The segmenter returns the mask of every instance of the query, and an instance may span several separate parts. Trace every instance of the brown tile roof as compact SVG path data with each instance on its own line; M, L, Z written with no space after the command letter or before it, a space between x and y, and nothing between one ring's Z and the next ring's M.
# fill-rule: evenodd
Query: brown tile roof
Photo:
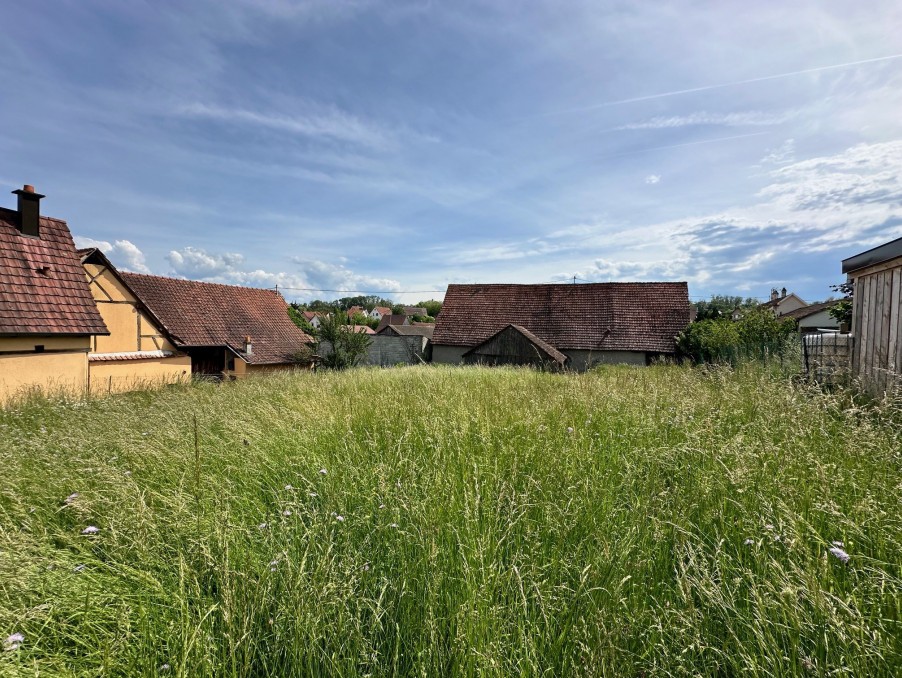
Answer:
M140 274L121 272L121 276L136 295L161 322L175 344L181 347L226 346L250 364L277 364L291 362L291 355L313 340L288 318L286 302L278 292L272 290L208 283ZM251 336L252 354L244 354L244 339Z
M431 340L434 332L434 324L426 323L422 323L414 325L386 325L376 332L378 334L390 334L394 333L401 336L424 336Z
M620 350L671 353L675 351L675 337L689 323L689 304L687 284L683 282L648 283L539 284L535 285L493 284L449 285L433 336L435 345L477 346L510 324L519 325L559 350Z
M494 334L485 341L464 354L465 356L477 351L480 347L489 342L500 334L512 329L522 335L534 346L546 356L555 362L563 365L567 360L567 356L559 351L549 344L541 339L525 328L521 326L513 324L509 324Z
M404 311L407 316L427 316L428 314L426 308L422 307L409 306L405 306Z
M373 308L376 311L382 316L391 314L391 308L387 307L383 307L377 306Z
M366 325L351 325L352 330L356 333L371 334L375 334L375 331L370 327Z
M109 335L94 301L67 225L64 221L40 216L40 238L24 236L17 228L18 211L0 208L0 335L30 334L51 335Z
M800 320L832 307L839 302L835 300L808 305L782 314L781 314L779 319L788 318Z
M382 316L375 332L378 333L385 327L389 325L395 326L399 325L403 325L408 322L406 315L398 314L388 314Z

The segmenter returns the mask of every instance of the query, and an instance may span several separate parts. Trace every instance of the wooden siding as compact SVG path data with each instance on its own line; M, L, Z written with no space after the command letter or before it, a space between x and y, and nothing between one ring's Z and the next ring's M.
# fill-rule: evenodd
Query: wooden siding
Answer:
M561 365L543 352L525 336L512 327L508 327L464 356L464 362L468 364L503 365L542 365L560 367Z
M849 274L854 281L853 324L852 328L855 339L852 358L853 374L867 391L878 396L902 383L900 372L902 368L902 257L889 262Z

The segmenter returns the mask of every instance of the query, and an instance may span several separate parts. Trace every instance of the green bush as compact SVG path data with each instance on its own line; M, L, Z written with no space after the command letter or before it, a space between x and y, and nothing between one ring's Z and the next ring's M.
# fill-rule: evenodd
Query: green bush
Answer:
M682 355L696 362L727 362L732 364L743 359L767 360L774 356L782 358L798 344L794 321L789 319L779 319L768 309L755 309L745 313L741 320L736 321L726 318L700 320L692 324L676 338L678 349Z

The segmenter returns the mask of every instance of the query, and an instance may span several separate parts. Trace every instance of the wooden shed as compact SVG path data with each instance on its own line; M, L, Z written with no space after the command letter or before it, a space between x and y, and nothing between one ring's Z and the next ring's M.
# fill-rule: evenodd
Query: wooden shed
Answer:
M463 355L463 362L469 364L500 365L528 365L553 369L562 369L569 358L565 355L539 338L522 326L510 324Z
M877 396L895 388L902 388L902 272L902 237L893 241L846 259L842 263L842 270L854 286L852 332L854 339L852 355L852 374L868 392Z

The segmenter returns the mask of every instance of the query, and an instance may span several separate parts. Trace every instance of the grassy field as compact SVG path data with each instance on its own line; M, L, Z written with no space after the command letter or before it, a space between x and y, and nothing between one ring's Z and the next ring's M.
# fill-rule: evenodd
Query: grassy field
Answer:
M401 675L777 676L902 674L902 441L897 410L843 407L840 398L805 390L759 369L611 368L587 375L553 375L524 370L422 367L297 375L140 393L86 402L33 403L0 415L0 644L0 675L368 676Z

